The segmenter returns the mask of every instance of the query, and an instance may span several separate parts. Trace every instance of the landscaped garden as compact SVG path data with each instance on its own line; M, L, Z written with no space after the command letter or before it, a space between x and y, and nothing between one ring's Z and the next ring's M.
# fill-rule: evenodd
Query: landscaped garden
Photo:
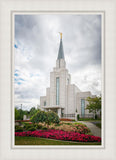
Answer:
M48 139L52 139L52 141L49 141L53 143L53 140L68 141L71 143L74 142L82 142L87 143L89 142L95 144L92 142L96 142L100 144L101 140L101 138L99 137L93 136L89 128L87 128L87 126L83 124L75 122L72 122L60 121L59 118L56 113L52 112L49 112L39 111L31 118L31 122L21 122L20 126L18 125L15 126L15 135L16 139L15 144L20 144L19 140L23 140L21 139L28 140L24 138L24 137L34 138L36 137L37 142L40 143L40 137L42 142L42 138L46 138L47 143L48 141ZM24 142L23 144L28 144ZM57 143L58 144L60 145L60 142ZM31 146L31 141L30 144ZM44 146L44 141L43 144ZM56 142L54 143L56 144ZM38 141L39 139L39 142ZM21 143L22 145L22 142Z

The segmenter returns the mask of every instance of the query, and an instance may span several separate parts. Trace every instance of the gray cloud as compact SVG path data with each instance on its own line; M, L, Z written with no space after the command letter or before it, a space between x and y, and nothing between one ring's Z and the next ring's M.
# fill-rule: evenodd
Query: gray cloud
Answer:
M100 77L101 69L101 15L15 15L15 42L18 47L15 51L15 69L19 69L21 74L22 70L26 72L20 76L27 80L23 88L20 84L20 90L18 85L15 86L15 91L20 100L28 99L29 104L32 98L39 99L41 94L42 96L45 92L45 88L49 86L49 73L55 66L59 45L59 37L58 33L59 31L63 32L63 40L64 52L67 65L67 69L72 73L72 81L79 85L78 87L82 86L82 90L90 89L92 93L96 93L96 94L100 93L100 82L95 81L97 80L101 81ZM31 79L27 74L29 75L33 73L36 73L40 75L37 80L36 78ZM88 81L88 77L92 77L90 81ZM84 73L80 77L80 72ZM93 68L91 75L91 68Z

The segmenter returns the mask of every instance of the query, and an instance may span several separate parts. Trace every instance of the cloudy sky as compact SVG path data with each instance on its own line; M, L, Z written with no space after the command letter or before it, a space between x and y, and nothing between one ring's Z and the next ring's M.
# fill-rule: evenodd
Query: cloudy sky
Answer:
M15 60L15 106L23 105L23 109L29 109L34 106L37 106L37 104L40 104L40 96L44 96L46 93L46 88L50 86L50 71L52 71L56 64L56 58L57 60L60 38L58 31L63 33L63 44L66 63L66 66L71 76L72 83L76 84L80 89L82 91L89 91L93 94L99 95L101 92L101 15L15 15L15 42L14 46Z

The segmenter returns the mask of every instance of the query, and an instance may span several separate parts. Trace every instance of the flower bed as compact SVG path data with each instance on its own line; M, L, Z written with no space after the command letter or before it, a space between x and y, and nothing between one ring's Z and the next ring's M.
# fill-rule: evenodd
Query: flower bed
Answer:
M62 130L65 131L72 132L70 131L75 132L77 132L81 134L86 134L90 133L90 129L86 127L88 126L85 125L80 123L74 123L64 122L60 122L60 124L58 125L53 124L49 125L48 129Z
M53 123L49 125L45 123L40 123L42 122L34 124L30 122L22 122L22 126L19 128L23 130L21 131L32 131L32 130L28 130L31 128L32 129L33 127L33 132L35 130L39 129L46 130L44 129L50 130L48 129L61 130L71 132L77 132L81 134L91 134L91 132L89 128L87 128L87 126L83 124L79 123L72 123L61 121L63 122L58 123L60 124L55 124ZM15 130L17 133L18 129L17 131L17 126L15 126Z
M101 142L101 138L96 136L87 135L74 132L70 132L59 130L57 130L52 129L46 131L44 130L35 131L19 132L15 132L15 136L22 136L26 137L24 136L29 137L27 136L36 137L47 138L59 140L69 141L84 142Z

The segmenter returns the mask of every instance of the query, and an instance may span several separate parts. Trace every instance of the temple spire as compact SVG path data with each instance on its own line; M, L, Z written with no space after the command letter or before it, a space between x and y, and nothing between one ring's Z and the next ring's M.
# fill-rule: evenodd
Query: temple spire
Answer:
M63 33L59 32L60 36L60 39L62 39L62 34Z
M62 33L60 32L59 31L60 35L60 44L59 48L58 57L57 59L64 59L64 53L63 48L62 37Z

